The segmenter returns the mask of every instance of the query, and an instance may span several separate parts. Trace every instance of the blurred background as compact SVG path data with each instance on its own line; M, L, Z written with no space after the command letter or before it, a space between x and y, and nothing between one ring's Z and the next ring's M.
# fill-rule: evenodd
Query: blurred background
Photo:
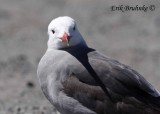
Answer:
M59 16L70 16L76 20L79 29L89 46L96 49L110 57L118 60L121 62L130 66L141 74L156 88L160 90L160 0L0 0L0 114L55 114L55 110L46 99L41 91L36 75L37 66L40 59L46 51L48 38L47 33L47 27L51 20ZM134 5L144 6L155 5L155 11L130 11L126 12L116 11L111 11L111 6L115 6L124 5L136 6Z

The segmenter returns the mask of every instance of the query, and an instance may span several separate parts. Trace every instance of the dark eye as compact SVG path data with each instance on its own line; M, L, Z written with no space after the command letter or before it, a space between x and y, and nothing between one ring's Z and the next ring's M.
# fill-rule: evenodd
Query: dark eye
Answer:
M74 25L73 30L75 30L76 29Z
M53 35L55 32L53 29L52 31Z

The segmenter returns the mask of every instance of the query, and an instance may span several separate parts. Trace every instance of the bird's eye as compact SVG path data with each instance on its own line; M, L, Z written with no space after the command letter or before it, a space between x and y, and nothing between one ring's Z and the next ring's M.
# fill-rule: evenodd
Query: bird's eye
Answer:
M55 32L53 29L52 31L53 35Z
M75 30L76 29L74 25L73 30Z

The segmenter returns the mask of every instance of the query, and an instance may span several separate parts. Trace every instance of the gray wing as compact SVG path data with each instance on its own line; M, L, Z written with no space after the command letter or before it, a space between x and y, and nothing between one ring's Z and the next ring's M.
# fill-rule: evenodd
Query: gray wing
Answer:
M97 69L93 68L96 70L97 74L100 74L101 72L100 78L102 74L103 75L104 75L102 79L106 85L112 85L110 84L106 84L111 81L109 80L115 80L111 83L117 82L117 84L122 84L124 88L128 88L137 89L141 90L155 97L159 97L160 95L158 91L142 76L137 72L129 67L113 59L108 58L103 55L102 55L97 52L93 52L90 56L89 54L90 65L91 63L93 67L97 66L97 65L102 67L95 68ZM122 92L125 92L123 89L122 90ZM113 86L110 88L114 88ZM107 74L106 72L107 70ZM94 64L95 63L97 64Z
M160 99L160 95L158 91L147 81L145 80L146 79L134 70L130 68L130 67L120 63L117 61L113 59L108 58L101 54L95 51L88 54L89 62L98 75L105 85L106 87L107 88L114 92L124 96L132 96L137 98L143 101L152 100L154 103L154 97L155 98L156 98L155 100L157 100ZM160 105L160 102L157 104Z
M158 91L138 73L129 67L120 63L117 61L113 59L111 59L101 54L96 51L92 51L87 54L87 61L85 56L78 57L85 63L88 61L87 65L88 64L90 64L90 65L96 73L97 75L102 81L106 87L109 92L110 90L110 93L114 93L117 95L119 95L125 97L134 97L143 102L148 103L155 104L160 106L160 100L159 102L160 96L159 98L160 95ZM89 85L94 86L100 86L96 82L89 74L86 70L79 72L79 69L80 68L75 65L73 69L76 69L73 72L78 79L82 82ZM84 67L86 66L83 63ZM78 74L77 72L78 70Z
M97 113L95 114L123 114L121 113L128 114L159 114L160 112L159 108L148 106L140 102L136 99L132 97L127 97L123 98L123 100L115 102L113 102L109 99L101 88L102 87L97 86L93 86L82 82L74 75L73 75L63 82L64 89L64 93L68 96L78 101L84 106L93 111ZM115 96L120 98L122 98L118 95ZM116 95L113 93L111 93L111 95Z
M64 90L64 91L68 96L73 98L80 102L82 105L97 113L98 114L105 114L107 113L106 104L107 96L106 98L105 94L102 89L98 86L93 86L86 84L82 82L77 78L75 77L77 76L73 75L68 78L68 79L63 82ZM109 104L108 106L110 106Z

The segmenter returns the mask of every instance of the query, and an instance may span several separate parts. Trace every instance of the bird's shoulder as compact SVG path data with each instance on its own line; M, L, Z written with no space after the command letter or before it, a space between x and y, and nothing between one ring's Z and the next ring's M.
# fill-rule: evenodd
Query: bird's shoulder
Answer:
M123 85L124 87L128 87L127 89L135 88L133 89L139 89L151 95L156 97L160 96L159 92L140 74L135 70L130 67L130 66L123 64L116 60L106 56L96 51L94 53L90 53L90 63L94 65L91 65L94 67L96 63L97 65L98 63L98 67L94 68L96 70L98 74L102 75L102 76L105 75L102 79L102 80L106 80L105 83L107 83L111 81L111 83L116 82L117 85ZM103 73L103 75L101 74Z

